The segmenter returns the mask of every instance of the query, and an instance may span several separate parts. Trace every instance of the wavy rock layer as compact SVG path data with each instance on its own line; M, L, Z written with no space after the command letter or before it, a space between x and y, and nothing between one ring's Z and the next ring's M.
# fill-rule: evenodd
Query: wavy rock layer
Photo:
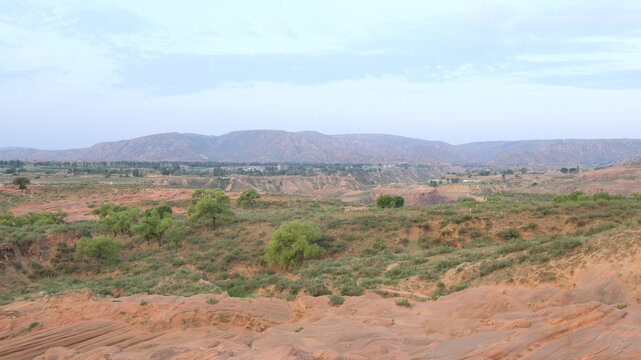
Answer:
M87 290L17 302L0 308L0 359L7 359L225 359L229 358L250 359L487 359L636 359L641 353L641 308L637 305L620 308L598 302L579 302L578 294L551 286L543 286L534 289L490 287L472 288L428 303L412 303L410 307L397 306L395 300L372 294L348 298L342 306L331 307L327 297L303 297L293 302L264 298L250 300L217 295L201 295L190 297L143 295L119 298L98 296Z

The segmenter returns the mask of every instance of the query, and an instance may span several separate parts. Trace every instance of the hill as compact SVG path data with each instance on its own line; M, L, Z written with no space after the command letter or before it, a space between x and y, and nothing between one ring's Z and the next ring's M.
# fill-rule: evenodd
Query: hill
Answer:
M476 158L479 162L498 167L555 168L571 166L594 167L638 159L641 155L641 140L629 139L616 139L582 140L571 139L567 140L537 140L481 142L459 145L468 154Z
M0 149L0 159L63 160L88 160L199 161L262 162L361 163L402 162L432 163L445 162L459 165L472 164L500 167L556 168L566 166L597 167L641 158L641 140L627 139L599 140L539 140L479 142L455 146L444 142L377 134L327 135L316 132L291 132L267 130L234 131L221 136L210 136L194 134L171 133L151 135L128 140L99 143L88 148L65 150L43 150L23 148Z
M172 133L152 135L129 140L99 143L89 148L51 151L31 149L16 149L0 151L0 159L77 160L142 160L153 161L168 160L203 161L303 162L372 162L391 161L464 162L468 160L466 154L455 146L442 142L435 142L388 135L346 135L334 136L313 132L292 132L263 130L233 132L220 136Z

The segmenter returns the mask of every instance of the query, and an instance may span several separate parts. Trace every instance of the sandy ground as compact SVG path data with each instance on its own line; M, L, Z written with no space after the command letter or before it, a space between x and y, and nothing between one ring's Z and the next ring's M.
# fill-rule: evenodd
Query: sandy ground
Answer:
M484 287L465 290L429 303L411 303L410 307L398 306L395 298L383 298L374 294L348 298L342 306L331 306L327 297L304 297L292 302L270 298L248 299L231 298L224 295L199 295L188 298L171 296L138 295L116 299L95 295L87 290L17 302L0 308L0 358L7 359L245 359L637 359L641 351L641 307L634 305L622 309L580 296L575 292L546 285L532 289L513 287Z
M12 213L19 215L30 212L56 211L61 210L68 214L66 221L74 221L92 219L97 219L97 216L91 214L91 210L90 206L96 206L104 202L111 202L126 205L131 205L155 201L159 202L190 199L193 189L166 188L154 188L139 189L134 191L115 188L109 193L99 193L83 197L73 197L69 199L46 202L36 203L24 205L11 209ZM177 209L179 213L185 209Z

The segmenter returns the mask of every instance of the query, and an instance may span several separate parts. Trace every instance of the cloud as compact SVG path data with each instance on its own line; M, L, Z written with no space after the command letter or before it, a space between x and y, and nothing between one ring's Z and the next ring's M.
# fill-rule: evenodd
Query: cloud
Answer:
M329 133L369 131L387 132L453 141L480 140L499 137L568 137L581 121L591 121L592 134L604 133L599 119L637 119L641 63L641 3L628 1L582 0L544 0L533 2L498 0L435 1L425 0L369 0L310 2L283 0L272 2L241 0L228 2L201 0L174 2L111 0L4 0L0 2L0 100L3 115L43 131L39 139L64 144L81 140L85 146L95 141L170 130L219 133L237 128L281 128L291 130L319 130ZM42 119L74 130L56 139L50 138L56 127L48 127ZM17 140L20 133L16 126L0 133L0 143ZM564 120L574 125L555 131ZM31 133L20 140L32 141Z

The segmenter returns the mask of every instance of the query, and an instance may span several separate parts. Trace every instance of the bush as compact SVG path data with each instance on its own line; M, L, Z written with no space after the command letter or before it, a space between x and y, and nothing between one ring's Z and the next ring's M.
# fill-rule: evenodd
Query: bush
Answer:
M330 296L329 300L331 305L334 306L342 305L344 303L345 299L343 296L336 294L334 294Z
M584 235L589 236L610 230L618 226L616 223L610 222L604 222L599 224L591 226L588 230L585 231Z
M508 228L500 231L497 234L499 237L505 240L509 240L519 238L521 235L519 231L515 228Z
M319 279L313 279L309 281L308 281L306 285L306 289L308 293L312 296L316 297L330 294L330 293L329 289L325 286L324 282Z
M482 262L479 268L480 274L482 276L488 275L492 272L505 267L512 265L513 261L512 259L504 259L500 260L491 262Z
M565 194L561 194L554 196L552 200L555 203L564 203L570 201L569 196Z
M395 305L405 307L410 307L411 305L407 298L403 298L405 299L397 300Z
M445 227L446 226L450 223L460 224L464 222L469 221L473 219L471 215L467 214L463 215L459 214L460 215L454 215L446 217L441 221L441 227Z
M277 264L284 268L292 270L301 265L304 260L318 256L326 250L317 244L323 239L319 229L314 223L308 222L296 221L286 223L281 225L277 230L272 233L270 242L265 249L265 259L269 264L273 265Z
M363 295L364 291L364 289L358 285L355 281L351 280L342 287L341 291L341 295L348 296L358 296Z
M256 199L258 199L261 197L259 193L254 188L243 191L236 201L237 205L247 208L250 207L254 207L256 204Z
M376 200L376 206L379 208L398 208L403 207L404 203L404 199L402 196L384 195L380 195Z
M473 228L475 229L471 229L469 234L470 238L475 239L477 239L481 237L482 235L482 233L480 229Z
M611 197L608 192L598 192L592 195L593 200L597 201L598 200L610 200Z

